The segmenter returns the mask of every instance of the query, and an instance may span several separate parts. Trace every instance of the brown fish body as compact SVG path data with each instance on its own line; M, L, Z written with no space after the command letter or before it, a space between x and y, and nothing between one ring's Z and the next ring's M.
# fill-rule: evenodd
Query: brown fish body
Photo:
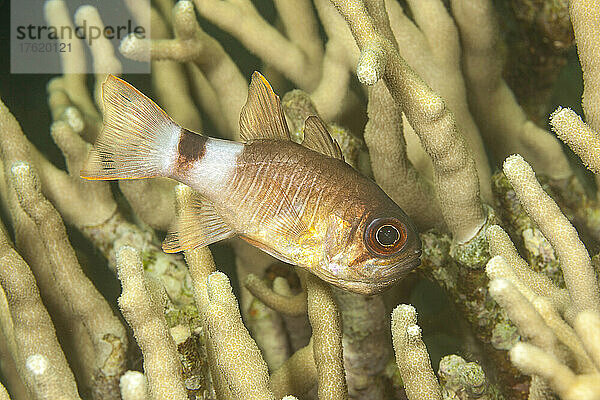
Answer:
M305 126L305 144L300 145L290 141L277 99L264 79L255 75L250 90L249 99L241 118L242 134L247 138L244 144L202 136L178 127L160 109L153 111L146 103L151 101L122 81L112 82L121 85L105 94L105 129L89 159L88 166L82 175L90 178L105 179L133 177L166 176L184 183L196 190L198 194L193 210L180 216L178 229L165 240L164 251L175 251L207 244L236 235L279 259L307 269L330 283L355 292L369 294L380 292L419 265L420 243L416 230L404 212L373 182L360 174L342 160L339 148L329 136L320 120L310 117ZM127 118L121 116L124 110L122 104L139 112L128 112ZM151 130L159 132L148 144L147 134ZM142 145L130 146L131 140L146 140ZM140 155L139 149L150 148L149 153ZM143 136L135 132L141 128L145 130ZM117 110L111 114L111 105Z
M257 140L245 145L237 161L234 173L225 189L215 195L214 199L220 214L246 240L282 260L305 267L324 279L335 284L350 288L353 281L360 281L360 285L370 285L374 282L387 282L384 276L387 271L386 265L362 264L372 257L363 244L362 234L368 221L380 216L393 215L410 223L407 216L397 207L379 187L341 160L333 159L294 143L269 140ZM417 264L420 244L416 235L413 240L404 246L412 252L405 255ZM292 208L302 227L302 232L295 232L295 227L284 221ZM284 227L283 229L273 229L273 225ZM407 229L414 231L412 223Z

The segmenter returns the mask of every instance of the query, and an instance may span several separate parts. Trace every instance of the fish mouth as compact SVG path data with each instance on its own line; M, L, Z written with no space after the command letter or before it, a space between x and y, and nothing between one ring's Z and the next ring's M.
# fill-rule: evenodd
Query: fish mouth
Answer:
M411 261L404 265L404 267L410 271L414 270L415 269L421 265L421 261L420 257L422 253L422 251L421 250L417 250L414 254L413 258Z
M391 280L389 281L398 280L394 277L398 275L402 276L418 267L421 263L420 255L422 253L420 249L410 254L406 257L391 264L385 265L379 265L375 264L370 267L378 271L377 276L373 276L373 274L360 274L365 278L358 280L365 281L380 280L384 281Z
M365 276L363 279L345 279L341 277L335 277L319 272L315 272L318 277L339 288L355 293L367 296L377 295L391 288L396 283L406 277L407 274L416 268L422 263L418 256L409 261L405 260L390 266L385 269L381 276L374 278L369 278ZM386 271L395 271L388 275ZM418 254L422 253L419 249Z
M406 275L421 265L421 261L420 256L422 252L420 249L410 255L410 258L406 258L398 262L381 269L380 276L355 280L353 281L345 281L352 286L357 286L359 285L363 287L362 293L368 295L375 295L390 289L394 284L406 277Z
M338 274L333 273L326 268L320 269L311 269L309 270L321 279L341 289L364 295L376 295L388 289L396 283L401 280L410 272L417 268L421 263L420 255L422 254L421 249L416 249L400 260L388 265L373 265L365 267L372 272L368 273L355 270L351 275L342 276Z
M351 292L360 294L366 296L370 296L377 295L389 289L398 281L402 280L406 274L402 274L395 277L386 281L372 282L339 279L337 282L329 282L338 287Z

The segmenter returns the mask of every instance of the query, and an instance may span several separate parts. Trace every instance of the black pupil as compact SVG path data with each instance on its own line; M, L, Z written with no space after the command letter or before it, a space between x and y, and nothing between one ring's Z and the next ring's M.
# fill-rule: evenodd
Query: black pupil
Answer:
M377 231L376 236L377 240L381 245L386 246L390 246L396 243L399 238L399 232L394 226L390 225L384 225Z

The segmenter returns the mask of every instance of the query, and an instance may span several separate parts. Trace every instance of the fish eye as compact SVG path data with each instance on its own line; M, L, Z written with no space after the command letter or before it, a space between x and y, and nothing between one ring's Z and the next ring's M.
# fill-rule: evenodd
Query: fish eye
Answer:
M370 223L365 231L365 243L368 250L378 256L392 256L400 250L406 242L407 238L407 234L405 226L396 218L377 218Z
M383 225L377 230L376 234L376 238L379 244L386 246L393 246L399 238L400 234L397 228L392 225Z

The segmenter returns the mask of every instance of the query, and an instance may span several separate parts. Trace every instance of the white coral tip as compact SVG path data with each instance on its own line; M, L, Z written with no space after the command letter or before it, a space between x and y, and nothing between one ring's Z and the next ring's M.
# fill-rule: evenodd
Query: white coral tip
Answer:
M33 354L26 359L26 367L32 374L37 375L41 375L45 373L48 368L49 364L47 357L41 354Z

